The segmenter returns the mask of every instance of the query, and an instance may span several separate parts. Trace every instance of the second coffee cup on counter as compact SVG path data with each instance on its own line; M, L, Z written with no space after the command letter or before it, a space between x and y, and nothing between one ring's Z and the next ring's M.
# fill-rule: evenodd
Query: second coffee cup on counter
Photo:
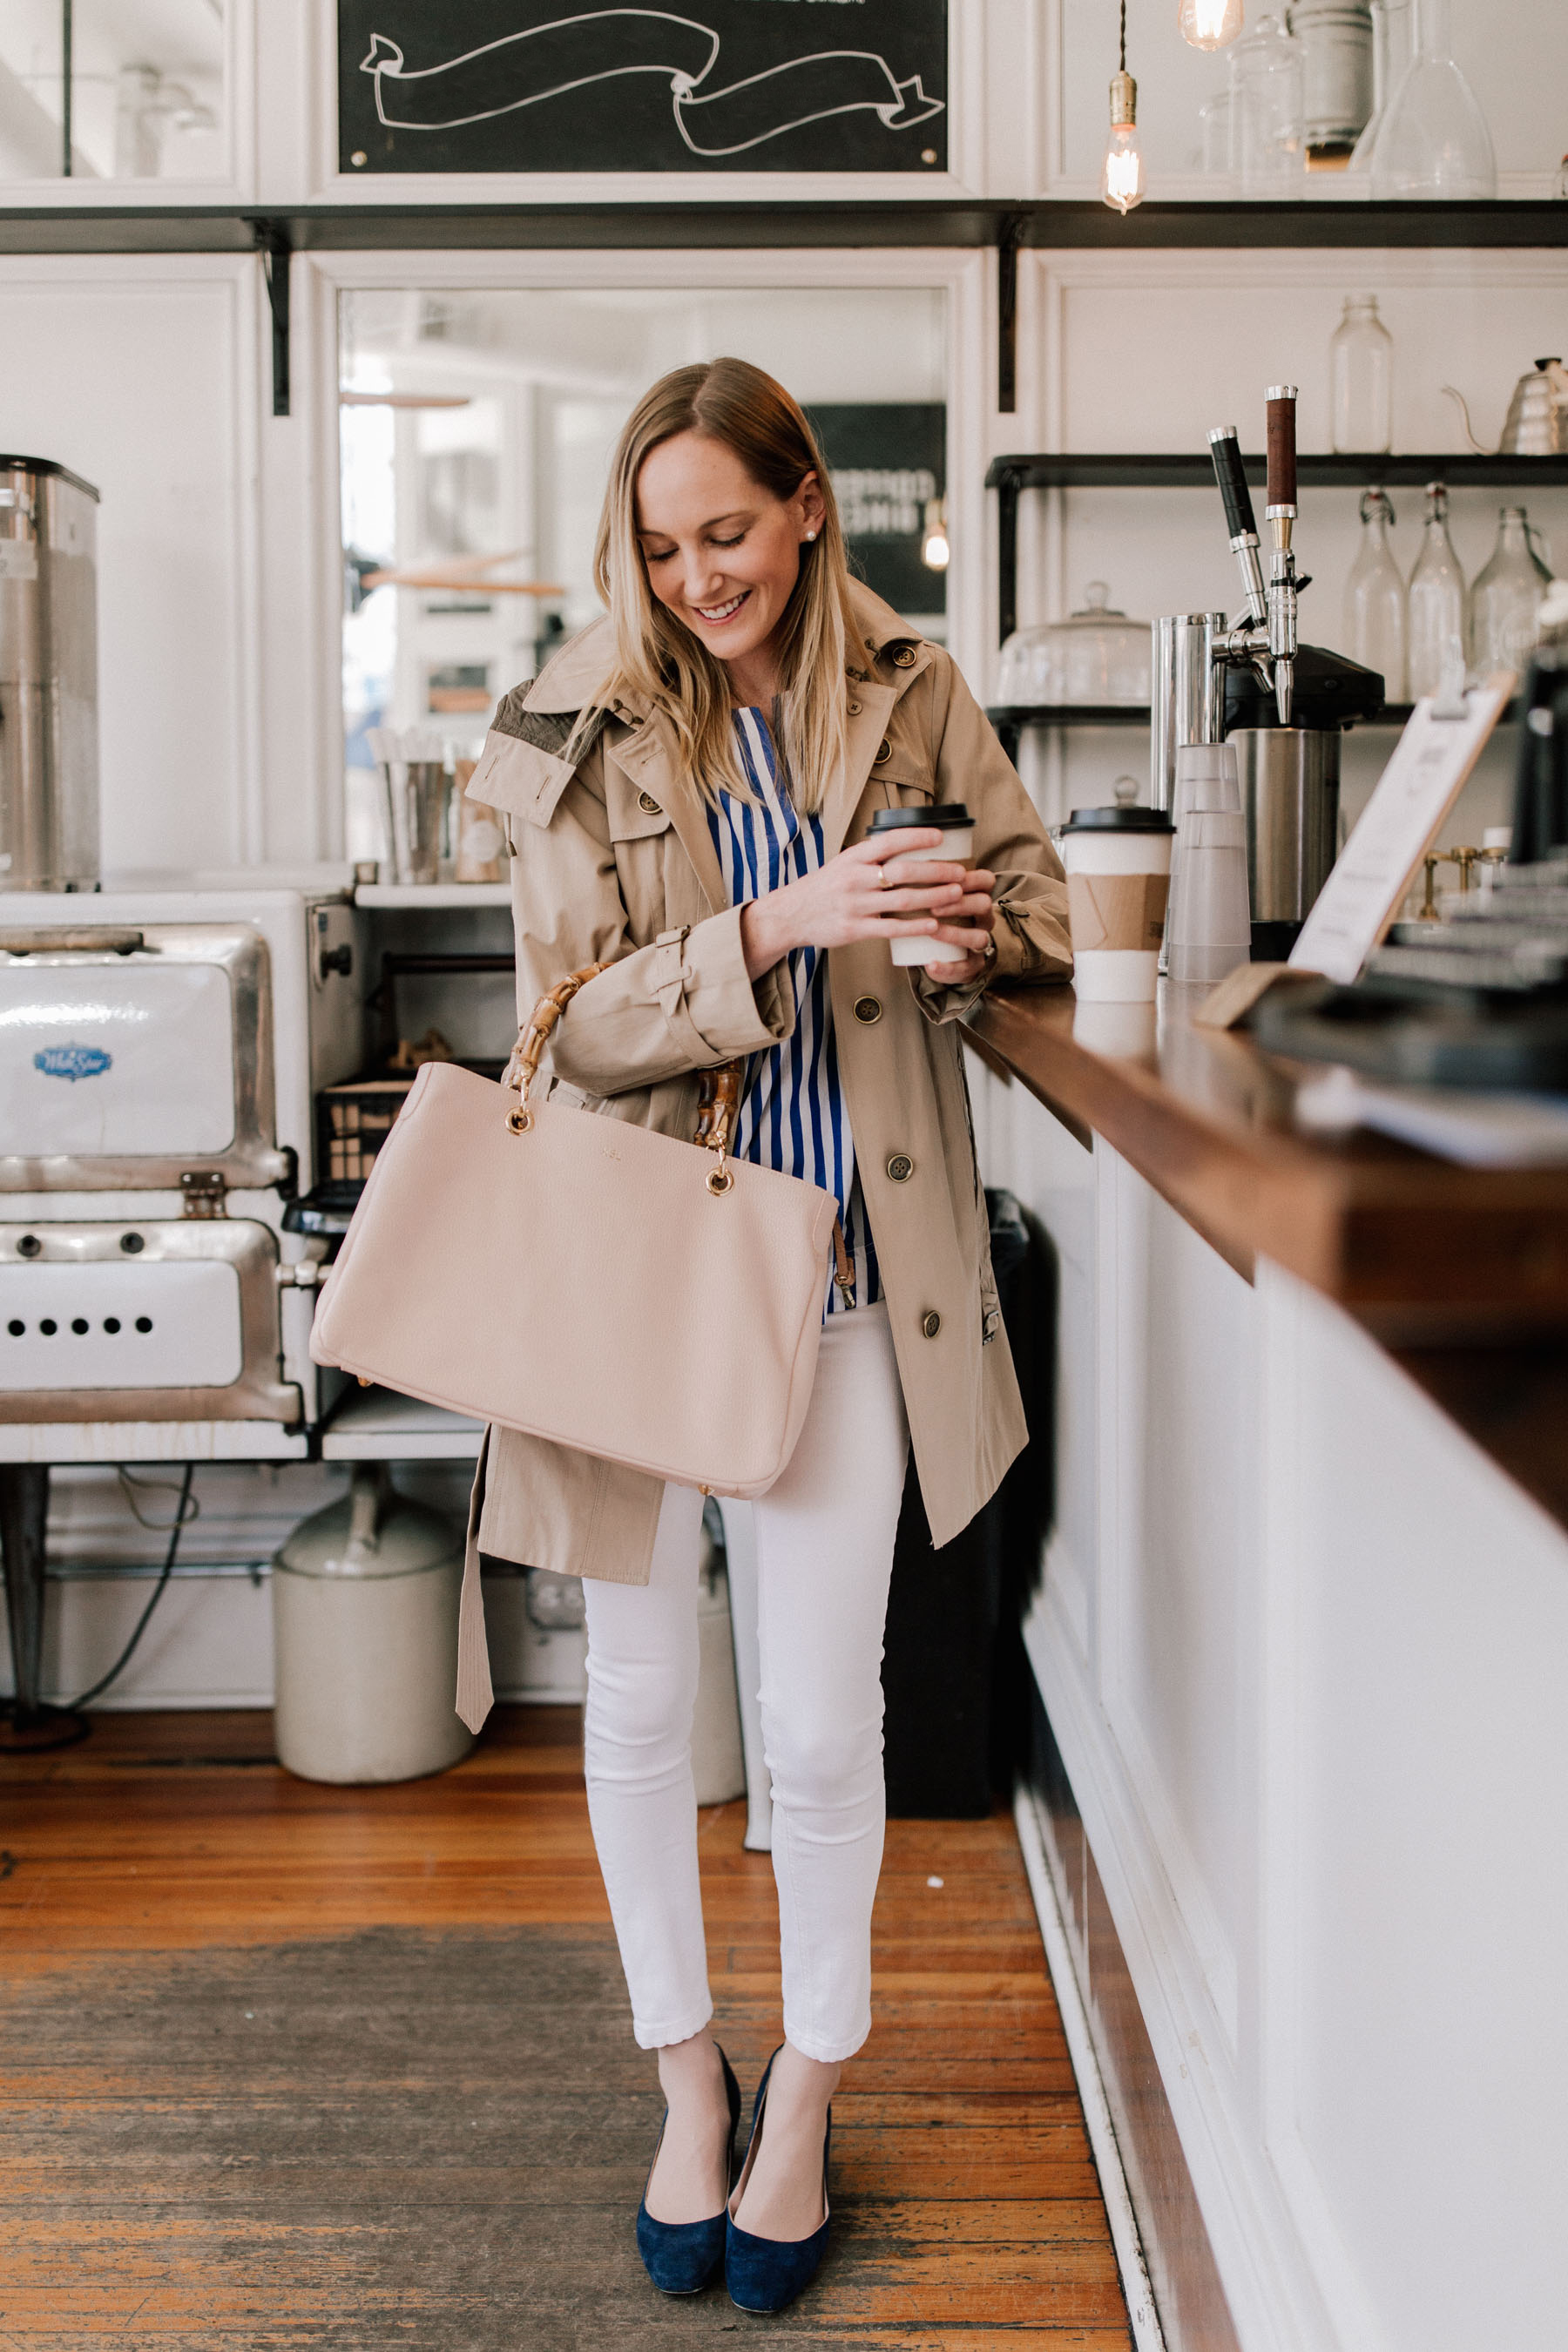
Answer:
M889 889L910 884L916 867L933 862L973 866L974 847L974 820L963 803L938 803L928 808L902 807L879 810L872 819L870 834L879 838L903 829L937 828L944 835L941 845L911 852L908 856L889 857L882 867ZM963 961L968 951L926 935L896 936L890 940L891 960L897 967L934 967Z
M1076 809L1062 834L1062 855L1067 874L1076 991L1079 1002L1135 1002L1153 1000L1165 914L1174 829L1168 813L1143 806L1117 805Z

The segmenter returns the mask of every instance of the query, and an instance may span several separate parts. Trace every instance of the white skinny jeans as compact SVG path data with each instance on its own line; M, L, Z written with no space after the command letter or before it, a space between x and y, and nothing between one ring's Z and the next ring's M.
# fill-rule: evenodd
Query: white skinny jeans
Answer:
M830 2063L851 2056L870 2032L870 1919L882 1854L885 1819L880 1668L889 1584L908 1453L908 1428L885 1305L827 1318L810 1404L797 1447L779 1481L753 1505L758 1570L763 1743L774 1796L773 1856L780 1908L784 2033L803 2055ZM699 1664L697 1606L701 1496L667 1485L647 1587L585 1582L588 1641L585 1769L592 1827L642 2048L679 2043L699 2032L712 2015L700 1895L690 1745Z

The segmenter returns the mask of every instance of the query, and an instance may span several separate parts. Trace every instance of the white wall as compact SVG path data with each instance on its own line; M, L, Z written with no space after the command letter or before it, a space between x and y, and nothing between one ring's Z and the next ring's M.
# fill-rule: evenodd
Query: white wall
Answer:
M343 1496L350 1472L339 1465L292 1463L199 1465L192 1487L198 1512L182 1535L178 1565L125 1672L99 1704L108 1709L270 1707L275 1691L269 1559L302 1518ZM111 1467L57 1467L51 1481L42 1680L46 1698L64 1704L96 1682L119 1658L152 1594L179 1489L180 1465L142 1465L128 1487ZM521 1576L487 1578L486 1612L493 1674L499 1697L581 1701L584 1642L580 1631L542 1631L528 1618ZM394 1466L398 1492L446 1516L460 1546L472 1471L468 1463L407 1462ZM0 1624L0 1692L12 1688L9 1643Z
M245 260L52 257L0 259L0 432L6 449L56 458L100 488L100 684L105 864L222 865L252 856L259 793L255 714L258 624L262 589L256 490L258 431L254 267Z

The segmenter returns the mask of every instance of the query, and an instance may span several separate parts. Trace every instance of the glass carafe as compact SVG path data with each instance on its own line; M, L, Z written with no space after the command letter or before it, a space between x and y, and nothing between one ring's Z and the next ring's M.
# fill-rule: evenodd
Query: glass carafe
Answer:
M1414 0L1372 0L1374 37L1374 111L1357 142L1347 168L1353 173L1370 173L1373 150L1394 93L1410 61L1414 47Z
M1411 575L1408 593L1408 688L1412 700L1438 692L1446 657L1453 648L1464 662L1467 604L1464 577L1447 531L1447 494L1446 485L1438 481L1426 486L1427 515L1421 550Z
M1335 452L1388 452L1392 446L1392 339L1379 318L1375 296L1346 297L1340 324L1331 341L1331 446Z
M1231 154L1243 200L1300 197L1305 194L1304 63L1300 46L1272 15L1260 16L1254 31L1231 48Z
M1407 612L1405 585L1389 544L1389 532L1396 518L1386 491L1374 487L1363 493L1360 509L1363 530L1357 556L1346 582L1343 614L1344 648L1352 658L1384 677L1385 702L1399 704L1405 699Z
M1551 575L1531 549L1527 512L1523 507L1509 506L1500 509L1498 536L1490 559L1474 582L1470 597L1468 647L1469 672L1473 679L1483 679L1497 668L1522 671L1538 633L1538 610Z
M1423 198L1484 200L1497 196L1496 161L1486 121L1470 86L1453 58L1451 34L1452 0L1416 0L1415 52L1388 105L1372 158L1372 191L1374 199Z

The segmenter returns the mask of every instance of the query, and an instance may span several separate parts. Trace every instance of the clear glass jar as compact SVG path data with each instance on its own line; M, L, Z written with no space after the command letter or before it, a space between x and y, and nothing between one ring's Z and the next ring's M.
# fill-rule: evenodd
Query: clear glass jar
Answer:
M1285 17L1289 32L1302 46L1304 81L1304 138L1308 170L1344 169L1375 104L1374 32L1370 0L1292 0Z
M1471 678L1483 679L1495 669L1522 670L1537 637L1539 607L1552 574L1532 551L1527 510L1521 506L1504 506L1500 511L1499 531L1491 557L1474 583L1470 595L1468 658Z
M1408 592L1408 688L1412 700L1438 692L1446 656L1457 648L1462 665L1465 656L1467 602L1464 577L1447 529L1447 494L1446 484L1436 482L1426 486L1427 515L1421 550L1411 575Z
M1212 96L1199 107L1202 173L1205 178L1226 179L1231 173L1231 95L1228 88Z
M1089 705L1139 707L1150 703L1151 626L1109 606L1109 588L1104 582L1089 583L1084 605L1067 619L1015 633L1002 648L996 698L1003 705Z
M1350 657L1384 676L1385 702L1401 703L1405 699L1406 674L1407 602L1405 582L1393 556L1388 536L1396 517L1386 491L1374 487L1363 493L1360 509L1363 531L1357 555L1345 584L1343 616L1344 647Z
M1331 448L1339 453L1389 452L1393 438L1392 384L1393 341L1380 318L1374 295L1346 297L1340 324L1331 341Z
M1452 55L1452 0L1415 0L1415 38L1413 57L1389 102L1372 158L1372 191L1374 199L1430 198L1486 201L1498 194L1495 156L1485 117L1470 87Z
M1231 47L1231 144L1233 166L1243 199L1279 199L1305 196L1304 65L1301 48L1275 16L1264 15L1252 33Z

